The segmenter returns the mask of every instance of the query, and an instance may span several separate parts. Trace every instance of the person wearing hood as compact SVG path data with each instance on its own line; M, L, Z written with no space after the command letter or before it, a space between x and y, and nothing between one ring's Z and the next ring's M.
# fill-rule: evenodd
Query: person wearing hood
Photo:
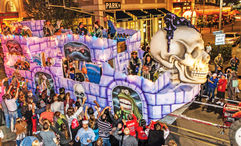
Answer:
M164 131L162 129L162 125L161 127L160 123L156 123L154 126L154 130L150 130L149 133L147 142L147 146L157 146L164 145L165 143L164 135Z

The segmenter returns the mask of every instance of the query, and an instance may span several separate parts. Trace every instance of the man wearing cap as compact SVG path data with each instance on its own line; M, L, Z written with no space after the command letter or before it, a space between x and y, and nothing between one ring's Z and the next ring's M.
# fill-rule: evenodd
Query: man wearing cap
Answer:
M208 78L208 96L207 101L212 100L213 100L214 103L214 93L217 86L218 80L217 75L215 72L209 80Z
M84 120L83 122L82 120L82 128L78 130L77 134L75 138L76 142L80 141L81 145L82 146L92 146L92 142L94 141L95 137L94 131L90 128L88 126L88 120Z

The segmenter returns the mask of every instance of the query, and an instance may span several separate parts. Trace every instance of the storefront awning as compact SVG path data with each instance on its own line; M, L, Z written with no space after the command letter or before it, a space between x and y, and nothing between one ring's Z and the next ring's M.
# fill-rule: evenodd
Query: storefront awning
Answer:
M164 13L155 9L145 9L143 10L154 16L155 17L160 16L164 16Z
M150 18L150 15L140 10L128 10L125 12L128 12L136 16L138 20L139 19L143 19Z
M172 13L171 12L164 8L159 8L161 9L157 9L159 10L166 14L168 13Z
M132 21L133 19L133 18L124 12L122 11L117 11L115 12L116 14L116 20L117 22ZM114 12L106 12L106 14L114 18Z

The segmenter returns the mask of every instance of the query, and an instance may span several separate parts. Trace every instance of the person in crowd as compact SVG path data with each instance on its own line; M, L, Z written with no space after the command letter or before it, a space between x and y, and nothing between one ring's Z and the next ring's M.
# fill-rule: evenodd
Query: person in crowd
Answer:
M153 80L153 76L155 71L155 64L153 60L151 55L150 54L146 54L146 55L144 59L142 70L142 75L145 79L146 78L150 80Z
M112 21L107 19L107 17L104 17L104 21L107 23L108 27L108 35L111 39L115 39L117 32L117 30L113 22Z
M152 129L150 130L148 135L147 146L148 146L164 145L165 144L164 133L164 132L160 124L160 123L157 122L154 126L154 127L153 131Z
M1 27L1 31L3 35L7 35L11 34L11 31L9 27L4 23L2 23Z
M215 66L215 72L218 73L218 70L222 70L223 64L223 59L221 54L219 53L217 57L216 56L214 60Z
M97 20L94 24L94 33L96 37L103 37L103 35L102 31L101 26L100 26L98 21Z
M210 42L208 42L207 46L206 46L205 50L209 55L211 53L212 49Z
M215 89L216 89L218 81L217 75L215 72L210 79L208 81L208 96L207 101L210 101L210 99L213 103L214 101Z
M238 70L239 60L235 55L231 58L230 63L232 70L237 71Z
M43 141L43 144L46 146L56 146L58 142L54 132L50 131L50 124L48 120L45 120L43 123L43 129L44 130L40 131L40 135Z
M75 109L71 107L69 107L69 103L68 102L66 106L67 112L66 116L69 126L70 127L71 127L71 123L73 119L78 119L78 117L83 110L83 107L87 99L88 98L83 98L82 106L80 106L80 105L75 108Z
M17 118L16 121L15 128L14 132L15 132L17 136L16 140L17 146L20 146L21 141L24 139L27 133L27 123L23 120L25 119Z
M225 75L223 75L222 74L221 79L220 78L218 82L217 93L217 97L221 100L216 103L216 104L220 104L222 107L224 105L225 91L226 91L227 81Z
M98 122L97 120L99 131L99 137L102 138L103 142L103 145L106 146L111 146L111 144L109 140L110 140L110 132L112 131L111 126L111 125L108 121L107 115L105 112L106 111L107 111L107 112L108 113L110 109L112 108L109 107L105 107L107 108L103 109L101 113L98 117ZM107 110L108 109L109 109L108 111Z
M60 141L60 145L63 146L70 146L68 145L72 144L71 136L70 131L68 126L68 122L65 119L64 115L61 115L60 112L56 112L55 114L58 120L55 123L55 127L51 125L50 127L54 132L60 136L59 141Z
M3 100L0 105L1 109L4 113L4 118L6 125L7 128L10 128L10 117L8 111L8 109L5 103L6 95L7 94L3 95L2 99L3 97Z
M21 141L20 146L40 146L40 142L37 137L33 136L28 136L26 137Z
M75 138L76 141L80 141L81 145L82 146L92 146L92 142L94 141L95 137L94 131L90 128L88 126L88 122L89 121L86 120L82 121L82 127L78 132Z
M74 103L74 100L70 97L70 93L68 92L65 94L64 107L66 107L67 103L68 103L70 107L72 107ZM67 108L65 108L65 109L66 109ZM66 110L65 111L66 113Z
M228 79L227 88L228 98L231 100L235 100L236 96L236 89L238 86L238 79L237 74L233 71L228 75Z
M54 35L55 29L51 23L50 20L47 20L45 23L44 28L43 26L44 37L46 37Z
M124 126L128 127L130 132L130 135L136 137L136 129L138 126L137 118L136 117L133 113L132 111L127 117L128 120L127 121L123 120Z
M147 144L148 136L146 131L147 131L149 130L147 124L146 126L146 121L143 119L141 119L139 124L137 128L136 127L138 142L138 146L146 146Z
M95 138L93 142L96 142L98 140L99 136L99 129L97 123L97 119L94 114L94 112L92 108L88 108L88 106L86 106L85 109L85 119L88 120L89 126L94 132L95 134ZM99 109L96 105L95 108L99 114Z
M208 90L209 86L208 85L208 81L212 76L212 74L210 70L207 75L207 81L205 83L204 89L204 93L202 94L207 95L208 94Z
M53 122L54 118L54 112L51 111L51 108L49 104L46 106L46 111L42 113L41 114L39 119L39 123L42 124L43 124L43 120L45 120L45 119L49 121L51 124Z
M119 145L126 146L138 146L138 143L135 137L130 134L131 133L129 128L127 127L124 128L123 133L125 135L123 135L117 132L120 132L123 127L122 128L122 124L118 124L117 130L113 133L114 137L119 141Z
M82 22L80 22L77 29L76 28L76 33L80 35L87 35L88 33L87 29L85 28Z
M131 54L131 60L130 58L128 69L129 67L129 74L134 75L140 75L141 73L141 69L142 63L138 56L138 55L137 51L133 51Z
M35 122L34 124L32 119L34 115L34 112L33 111L35 107L34 106L36 105L29 103L31 102L27 103L27 109L25 115L26 120L27 124L27 135L30 136L33 134L33 127L37 125L36 124Z
M5 95L6 95L6 97L4 101L8 110L9 118L10 120L13 119L13 124L14 125L10 124L11 126L9 127L8 128L12 127L11 128L12 132L13 131L15 123L16 123L17 113L17 105L16 100L18 99L19 89L19 82L16 89L16 93L11 92L13 93L11 94L10 92L12 88L12 84L9 89ZM15 90L14 88L13 90ZM12 123L11 121L10 123ZM13 95L14 94L16 95Z
M64 114L64 102L60 101L59 97L58 99L58 94L54 94L56 95L53 97L54 102L51 104L51 111L54 112L58 111L62 114Z

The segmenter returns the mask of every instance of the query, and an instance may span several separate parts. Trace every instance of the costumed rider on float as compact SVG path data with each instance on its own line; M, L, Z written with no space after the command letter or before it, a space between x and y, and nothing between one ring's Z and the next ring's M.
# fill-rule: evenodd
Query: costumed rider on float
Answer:
M138 56L138 55L137 51L133 51L131 54L131 58L129 62L128 71L130 75L136 75L140 76L141 74L141 68L142 64L141 60Z

